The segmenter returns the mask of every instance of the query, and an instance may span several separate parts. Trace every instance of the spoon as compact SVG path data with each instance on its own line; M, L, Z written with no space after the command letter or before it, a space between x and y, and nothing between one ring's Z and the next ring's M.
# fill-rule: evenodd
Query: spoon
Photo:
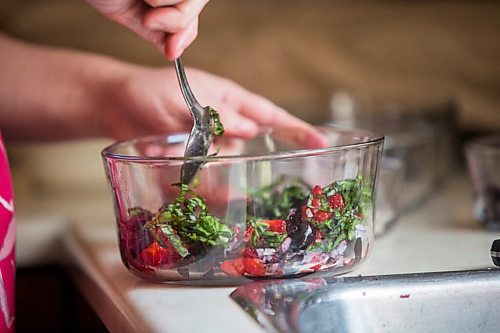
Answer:
M184 157L206 156L212 140L212 131L210 113L210 106L203 107L198 103L191 90L185 73L183 63L180 57L175 60L175 69L182 93L189 110L193 117L194 123L187 141ZM194 178L198 170L204 162L201 160L197 161L185 161L181 168L181 184L185 184L188 185Z

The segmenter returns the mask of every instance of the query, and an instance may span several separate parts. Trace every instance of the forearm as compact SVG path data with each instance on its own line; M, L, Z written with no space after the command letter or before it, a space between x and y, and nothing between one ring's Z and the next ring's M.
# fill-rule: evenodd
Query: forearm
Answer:
M16 41L0 34L0 129L5 137L16 140L51 140L97 136L103 136L103 128L99 118L101 113L111 106L106 95L127 71L130 66L105 57L60 49L36 46Z

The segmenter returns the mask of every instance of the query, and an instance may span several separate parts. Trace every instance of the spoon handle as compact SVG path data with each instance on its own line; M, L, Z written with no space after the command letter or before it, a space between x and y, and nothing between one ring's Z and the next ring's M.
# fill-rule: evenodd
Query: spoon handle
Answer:
M178 80L179 81L182 94L190 110L198 108L202 108L196 99L190 88L184 68L183 63L180 57L175 60L175 68Z

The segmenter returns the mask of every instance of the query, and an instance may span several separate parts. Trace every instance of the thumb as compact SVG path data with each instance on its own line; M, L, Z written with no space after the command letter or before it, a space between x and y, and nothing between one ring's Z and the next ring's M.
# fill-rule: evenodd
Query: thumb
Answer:
M180 31L176 33L168 34L165 40L164 52L167 59L172 61L180 57L184 50L196 39L198 32L198 19L196 19L185 29Z

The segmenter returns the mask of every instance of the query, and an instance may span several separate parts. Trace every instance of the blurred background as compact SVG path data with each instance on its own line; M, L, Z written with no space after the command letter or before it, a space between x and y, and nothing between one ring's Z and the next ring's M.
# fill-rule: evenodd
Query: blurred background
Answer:
M334 123L343 125L368 127L388 134L386 157L403 160L402 185L414 185L402 201L403 211L420 203L433 189L438 188L461 161L461 144L475 134L500 131L500 3L493 1L410 1L254 0L212 0L201 14L198 40L185 52L184 64L227 77L283 106L293 113L313 123ZM113 223L112 206L105 179L100 154L101 149L110 142L106 140L88 140L68 143L7 143L14 179L19 236L18 265L26 269L53 261L57 231L62 234L71 220L108 220ZM138 64L160 67L171 65L150 45L126 29L107 20L80 0L3 0L0 4L0 30L18 38L36 43L100 53ZM390 173L398 163L388 161L386 170Z
M198 40L185 52L185 63L231 79L256 92L262 94L301 117L314 123L337 121L331 102L362 104L362 111L390 107L402 113L431 108L439 109L452 102L460 138L475 132L500 130L500 65L499 20L500 4L493 1L418 1L414 2L392 1L362 2L319 0L312 1L302 0L215 0L202 12ZM154 48L126 29L105 19L80 0L3 0L0 5L0 29L16 37L37 43L71 48L104 54L131 62L158 67L170 65ZM20 147L9 145L14 172L23 171L21 179L16 179L16 187L33 186L29 182L54 186L59 182L65 189L80 193L79 185L86 187L106 187L98 154L104 143L80 143L36 146L34 153L27 144ZM345 119L347 112L344 107L340 112ZM38 168L31 168L35 160Z

